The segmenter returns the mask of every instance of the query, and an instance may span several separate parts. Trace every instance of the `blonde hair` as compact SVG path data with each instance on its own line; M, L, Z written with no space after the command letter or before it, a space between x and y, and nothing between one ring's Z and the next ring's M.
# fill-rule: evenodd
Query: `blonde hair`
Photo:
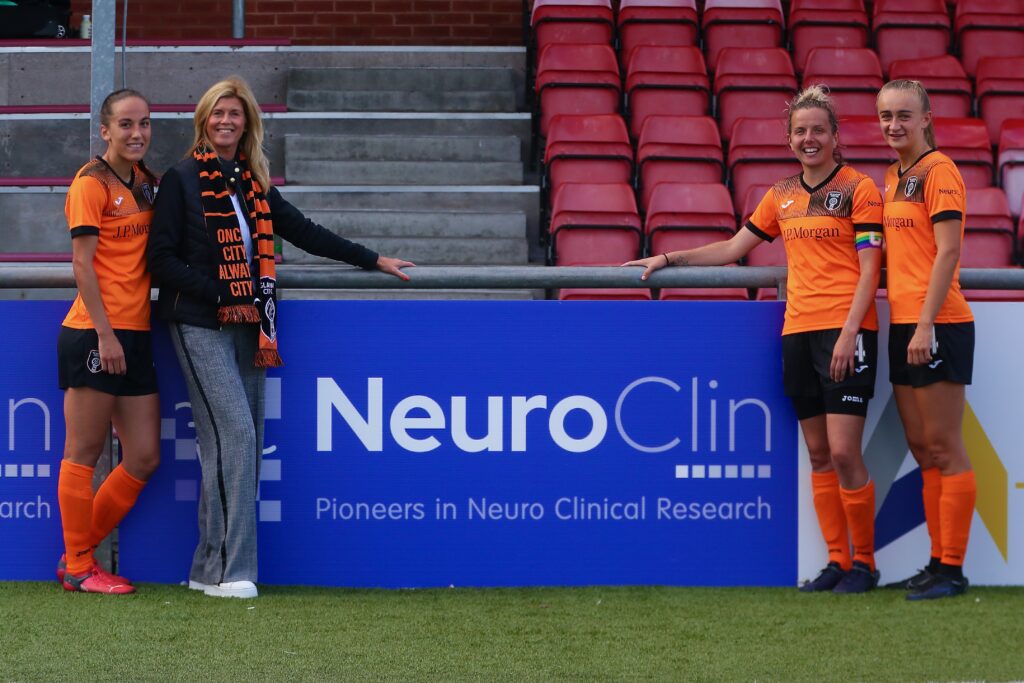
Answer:
M246 120L245 130L239 142L239 148L247 158L251 174L258 182L265 193L271 186L269 162L263 149L264 129L261 112L251 89L245 80L238 76L230 76L211 86L202 96L197 104L194 117L194 129L195 133L192 150L203 144L213 150L213 146L206 133L206 125L216 105L222 98L236 97L242 104Z
M827 113L832 134L837 136L839 129L838 118L834 103L827 88L822 85L812 85L797 93L793 100L789 102L786 109L787 119L786 129L787 135L791 134L792 124L792 117L794 112L806 109L821 109ZM833 150L833 159L839 164L844 160L837 144Z
M923 113L931 113L930 99L926 90L920 81L907 79L898 79L887 82L881 89L876 99L876 104L884 92L891 90L908 91L916 95L920 103ZM930 148L937 149L933 122L930 121L924 132L926 142Z

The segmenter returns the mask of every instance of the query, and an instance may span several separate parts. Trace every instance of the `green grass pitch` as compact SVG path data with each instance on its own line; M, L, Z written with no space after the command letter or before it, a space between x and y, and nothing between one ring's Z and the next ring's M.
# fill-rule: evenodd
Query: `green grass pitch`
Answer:
M264 587L256 600L216 599L179 587L142 584L136 596L65 594L56 583L0 583L0 681L516 681L1000 681L1024 679L1024 588L972 588L965 596L923 604L906 602L901 591L880 590L864 596L807 595L793 589L624 587L412 590L397 591Z

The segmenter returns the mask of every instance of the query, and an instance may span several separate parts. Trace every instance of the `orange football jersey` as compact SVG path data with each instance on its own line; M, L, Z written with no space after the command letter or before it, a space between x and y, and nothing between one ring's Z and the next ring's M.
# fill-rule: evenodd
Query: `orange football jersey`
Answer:
M105 311L113 329L150 330L150 276L146 266L145 252L152 215L156 182L152 176L137 165L133 169L131 186L120 179L102 159L95 158L80 169L68 191L65 210L69 231L73 238L82 235L99 236L93 262ZM79 293L63 323L66 327L88 329L96 327Z
M933 224L945 220L960 220L960 240L963 241L963 220L966 210L966 191L961 175L950 158L938 151L933 150L923 156L908 169L900 174L898 162L886 172L883 222L887 249L887 291L893 323L918 323L923 306L937 250ZM973 321L973 315L960 289L958 264L944 302L936 318L935 323L954 323Z
M848 166L840 164L830 177L814 188L808 187L800 175L787 178L775 184L765 195L745 226L764 240L770 241L782 235L788 263L787 300L783 334L840 328L845 324L860 275L860 262L855 244L858 234L875 241L869 245L876 248L881 246L882 201L879 192L869 177ZM878 330L877 312L873 301L861 324L861 329Z

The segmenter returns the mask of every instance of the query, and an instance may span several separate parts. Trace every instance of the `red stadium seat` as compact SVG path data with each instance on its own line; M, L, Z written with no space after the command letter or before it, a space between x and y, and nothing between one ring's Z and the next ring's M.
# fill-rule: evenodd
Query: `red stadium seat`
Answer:
M818 47L841 48L864 48L867 44L869 32L869 24L862 0L793 0L790 6L789 23L789 38L796 70L803 73L810 51Z
M987 130L983 121L979 119L961 118L933 118L936 140L939 149L955 161L968 189L989 187L993 185L994 163Z
M551 44L584 44L589 43L611 45L614 29L614 14L609 0L535 0L531 15L531 23L535 45L539 51Z
M981 230L1006 232L1011 234L1015 234L1015 227L1006 195L1000 188L991 187L975 189L967 194L967 213L965 221L965 230Z
M741 210L738 228L742 228L753 213L764 196L773 185L770 184L751 185L747 190L740 205Z
M554 189L567 182L618 183L632 183L634 173L633 154L625 124L620 116L613 114L591 116L569 115L556 115L551 120L544 155L544 187Z
M749 49L727 48L721 51L714 79L714 91L716 98L716 114L723 136L727 140L735 120L753 111L782 115L788 103L797 92L797 82L789 55L783 48L753 48Z
M888 72L893 62L900 60L916 60L947 55L951 41L951 24L944 0L876 0L873 10L873 24L875 44L883 71ZM889 79L897 78L890 73Z
M747 289L740 287L708 287L706 288L662 288L659 292L658 299L664 301L695 300L710 300L747 301L749 298ZM709 242L720 241L717 234L708 236Z
M999 183L1007 197L1008 204L1012 215L1017 216L1022 215L1022 202L1024 202L1024 118L1006 120L1002 128L998 150L997 164Z
M960 266L966 268L993 268L1014 267L1016 261L1014 225L1005 196L999 188L973 189L967 196L967 210L963 240L960 257ZM1022 300L1024 292L1009 290L965 290L964 294L970 301L1003 300Z
M977 94L979 115L985 122L988 128L992 144L998 144L999 136L1003 121L1024 116L1024 57L1007 58L1001 57L987 57L979 60L977 70Z
M1009 57L1024 56L1024 0L959 0L956 5L954 26L958 51L966 72L973 78L976 74L979 60L984 57Z
M839 114L843 116L876 114L876 96L883 83L881 66L874 51L866 48L839 49L829 48L816 48L809 53L803 75L802 88L815 84L827 85L830 90Z
M744 199L749 186L761 184L773 184L779 180L800 173L801 169L786 141L786 119L739 118L734 124L731 141L727 156L727 166L734 204Z
M619 52L624 64L628 64L633 49L641 45L684 46L693 46L698 44L698 14L695 0L622 0L618 14L619 42Z
M708 240L703 237L698 237L699 233L717 233L729 238L736 232L736 217L728 190L721 184L698 185L683 183L660 183L653 191L646 215L645 228L649 243L648 252L653 254L699 246Z
M973 99L970 81L958 60L949 54L936 57L894 61L889 68L889 76L890 80L903 79L919 80L927 89L933 115L941 117L969 117L972 111Z
M710 243L730 239L735 233L735 217L731 199L724 185L702 185L661 183L654 190L646 219L645 227L648 237L650 254L661 254L673 251L693 249ZM665 288L660 291L660 300L690 300L694 299L745 300L749 297L745 288L734 287L730 288Z
M878 118L867 116L841 118L839 132L840 150L845 161L859 171L871 177L878 187L884 186L884 179L887 169L898 159L898 155L888 145L881 134Z
M965 219L964 237L960 257L960 266L966 268L995 268L1014 267L1016 262L1015 247L1015 228L1004 193L998 188L973 189L967 196L967 213ZM1022 300L1024 292L1011 290L965 290L964 294L970 301L1001 300Z
M713 71L716 67L719 50L729 47L747 48L766 47L776 47L781 45L784 28L784 19L780 0L706 0L702 20L705 52L708 64Z
M749 298L747 289L742 287L695 287L693 288L663 288L659 290L658 299L664 301L695 300L710 300L747 301ZM693 242L692 247L685 248L693 248L730 238L725 233L703 233ZM735 264L728 264L732 267L742 267Z
M652 116L647 118L641 133L637 149L638 184L641 191L641 206L646 210L653 190L659 183L670 182L705 183L722 183L724 175L724 158L717 126L714 120L709 117L686 117Z
M651 290L647 288L596 288L590 289L568 288L559 290L558 299L563 301L586 300L653 300ZM606 265L618 266L621 264L617 263Z
M649 46L639 46L633 52L627 66L625 91L631 136L638 137L648 115L672 115L695 116L708 114L710 107L709 83L703 55L697 47Z
M785 252L784 241L782 237L778 237L771 242L763 242L750 251L746 258L746 266L786 266L787 262ZM768 300L774 300L778 298L778 289L773 287L756 288L754 299L759 301Z
M621 89L618 67L614 51L607 45L572 44L568 45L553 44L543 49L539 56L535 88L538 95L541 110L540 121L540 134L546 136L551 117L559 114L585 114L592 115L618 113Z
M786 266L787 262L783 238L779 237L771 242L762 242L749 252L745 260L747 266ZM744 226L760 202L771 187L770 183L763 185L754 185L749 187L743 200L740 227ZM756 300L774 300L778 298L777 288L758 288L753 295Z
M605 184L567 183L560 186L553 196L549 260L556 265L594 265L619 264L637 257L641 249L641 224L631 186L626 184Z

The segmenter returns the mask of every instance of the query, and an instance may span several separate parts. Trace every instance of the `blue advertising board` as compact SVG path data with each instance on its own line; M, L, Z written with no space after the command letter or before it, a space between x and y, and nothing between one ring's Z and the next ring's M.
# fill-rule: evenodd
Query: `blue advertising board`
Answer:
M57 560L63 551L57 492L57 483L64 445L63 394L58 387L56 347L57 332L68 308L67 302L0 302L0 317L3 321L7 363L0 375L0 401L5 417L0 422L0 549L0 580L33 580L53 578Z
M280 344L286 365L268 374L266 438L258 499L261 583L396 587L618 584L717 585L794 585L797 559L797 426L781 388L780 334L783 306L773 302L284 302L280 308ZM185 581L197 534L196 507L200 474L188 398L162 323L153 329L162 403L162 465L120 530L120 570L140 581ZM35 346L45 346L52 366L55 318L43 326ZM27 369L3 387L36 386L40 375ZM23 543L0 518L0 540ZM46 548L48 574L60 545L58 537ZM0 500L8 497L5 480L0 478Z

